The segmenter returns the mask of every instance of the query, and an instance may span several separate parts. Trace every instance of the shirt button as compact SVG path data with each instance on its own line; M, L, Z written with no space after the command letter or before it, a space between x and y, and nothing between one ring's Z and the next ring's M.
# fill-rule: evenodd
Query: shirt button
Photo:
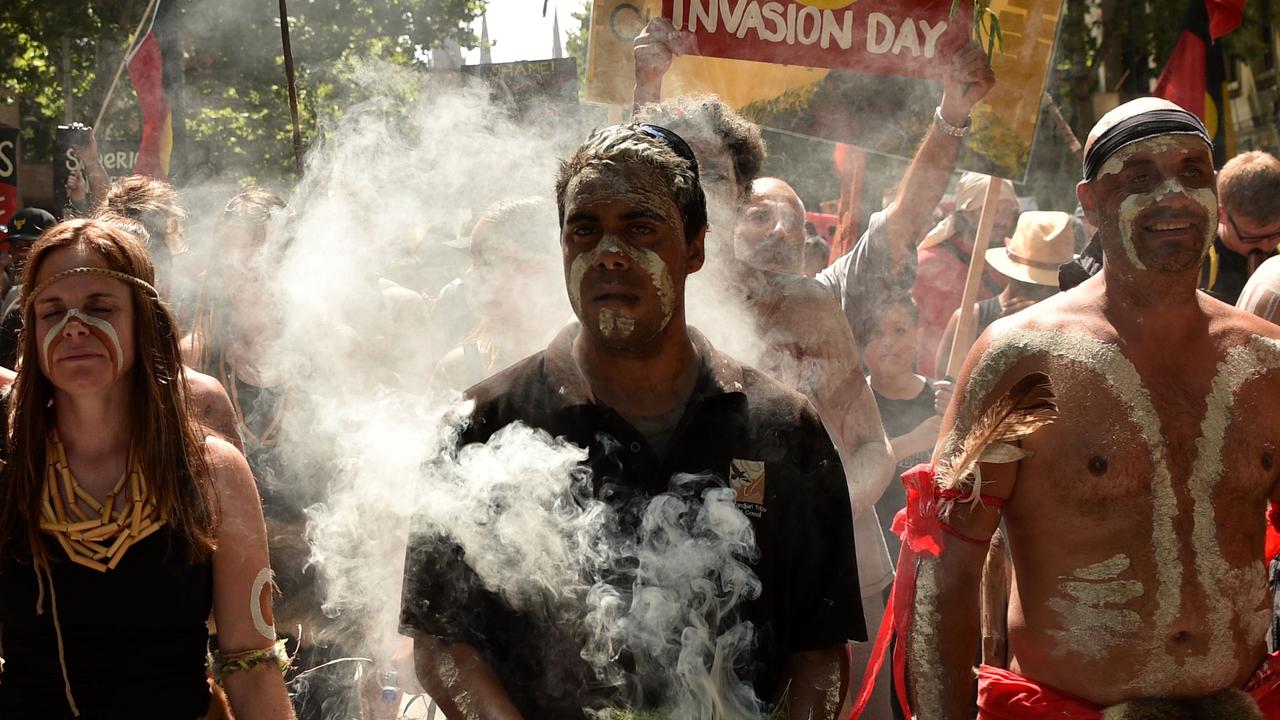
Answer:
M639 442L632 442L630 447L631 452L636 453L640 452L641 446Z

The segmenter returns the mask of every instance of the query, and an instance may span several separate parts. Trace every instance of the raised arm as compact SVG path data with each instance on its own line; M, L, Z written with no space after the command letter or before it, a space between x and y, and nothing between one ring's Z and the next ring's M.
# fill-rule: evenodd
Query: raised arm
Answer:
M221 518L213 560L213 608L218 627L218 646L221 657L238 659L241 668L225 673L223 682L237 720L285 720L294 718L278 662L284 650L276 644L271 603L272 586L265 526L258 494L251 472L243 456L226 441L211 437L206 440L221 508Z
M926 231L934 209L942 198L954 168L963 139L946 133L935 118L900 183L895 201L886 211L886 222L891 243L891 257L894 267L902 267L908 253L914 255L918 243ZM977 44L970 42L955 56L944 80L944 92L939 108L942 121L953 127L965 127L975 104L989 93L996 81L986 56Z
M88 183L88 190L92 197L94 205L89 210L95 212L100 209L110 189L111 181L102 163L97 145L95 132L93 128L88 128L88 142L84 145L74 145L77 156L80 160Z
M653 17L633 42L633 54L635 66L635 86L633 94L633 109L637 109L646 104L660 102L663 77L670 68L673 58L696 50L692 34L676 30L669 20L661 17Z
M989 540L1000 523L1000 511L989 504L956 502L942 518L954 532L943 532L943 549L939 557L918 559L915 596L908 652L908 673L914 710L921 720L969 720L975 711L976 689L973 667L980 643L980 583ZM987 346L989 335L984 335L968 358L943 421L941 441L935 455L935 463L956 452L962 440L993 398L1008 390L1010 373L988 393L970 382ZM1013 493L1019 463L980 464L983 497L1008 499Z

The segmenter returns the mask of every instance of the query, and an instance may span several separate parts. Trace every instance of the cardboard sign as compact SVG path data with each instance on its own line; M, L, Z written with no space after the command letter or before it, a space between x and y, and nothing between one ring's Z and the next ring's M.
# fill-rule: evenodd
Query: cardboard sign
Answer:
M697 55L813 67L848 69L866 73L926 77L937 75L938 60L951 54L969 34L969 15L960 11L951 19L952 0L745 0L663 0L663 14L677 29L694 34Z
M465 65L460 68L463 75L476 78L488 84L493 100L507 107L518 116L526 116L531 112L553 106L577 105L578 91L577 61L572 58L473 65Z
M11 127L0 126L0 226L7 226L10 218L18 209L18 162L17 147L19 135L19 129Z
M777 64L752 60L685 55L675 58L662 83L663 98L692 93L715 93L756 123L782 132L855 145L875 153L910 159L929 125L942 93L942 84L919 73L942 75L949 61L947 44L939 38L936 58L913 58L891 73ZM1000 16L1005 44L992 61L998 84L973 111L973 129L958 160L957 167L1021 181L1025 176L1060 23L1063 0L992 0L990 8ZM664 0L594 0L584 99L630 107L635 84L632 43L649 19L662 13ZM919 17L914 8L937 9L934 0L873 0L887 18L905 19ZM744 27L749 5L743 7L732 40L760 49L755 17ZM717 0L720 35L724 35L723 17L738 11L740 0ZM800 6L830 9L844 0L808 0ZM766 32L776 32L775 24L764 15L765 2L760 4L760 16ZM872 0L859 0L848 10L858 12L858 6L872 7ZM899 55L912 56L910 41L903 41ZM845 50L828 47L827 54L839 54ZM863 70L885 69L881 65L868 65ZM916 22L916 41L922 38ZM886 38L872 38L881 46ZM815 52L823 52L820 38ZM704 11L711 0L701 0ZM900 9L884 12L892 4Z

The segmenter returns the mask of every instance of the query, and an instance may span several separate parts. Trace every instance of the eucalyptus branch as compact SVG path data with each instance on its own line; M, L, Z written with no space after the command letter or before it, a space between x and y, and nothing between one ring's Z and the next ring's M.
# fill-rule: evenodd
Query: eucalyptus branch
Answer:
M953 0L949 18L953 22L962 3L973 2L972 26L973 38L983 46L989 59L993 59L995 51L1004 49L1002 28L999 17L990 7L990 0Z

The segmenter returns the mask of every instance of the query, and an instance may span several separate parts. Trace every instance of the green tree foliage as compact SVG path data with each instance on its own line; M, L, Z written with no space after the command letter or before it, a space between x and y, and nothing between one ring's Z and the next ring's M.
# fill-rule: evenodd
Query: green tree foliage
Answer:
M177 93L176 168L190 176L219 175L264 180L288 175L292 167L291 129L277 3L258 0L162 0L169 8L182 52L181 64L184 89ZM0 11L0 103L18 103L23 117L24 155L29 161L49 159L55 126L68 118L91 123L149 0L3 0ZM348 103L361 99L360 89L352 81L357 65L370 59L425 68L428 51L449 41L473 48L478 40L468 26L482 11L486 0L291 0L288 5L304 142L314 139L318 126ZM114 92L103 126L108 138L137 139L140 120L127 72ZM69 83L64 84L64 67L69 68Z
M580 85L585 84L592 3L588 0L580 10L572 13L572 17L577 23L569 32L565 48L568 56L576 59Z

